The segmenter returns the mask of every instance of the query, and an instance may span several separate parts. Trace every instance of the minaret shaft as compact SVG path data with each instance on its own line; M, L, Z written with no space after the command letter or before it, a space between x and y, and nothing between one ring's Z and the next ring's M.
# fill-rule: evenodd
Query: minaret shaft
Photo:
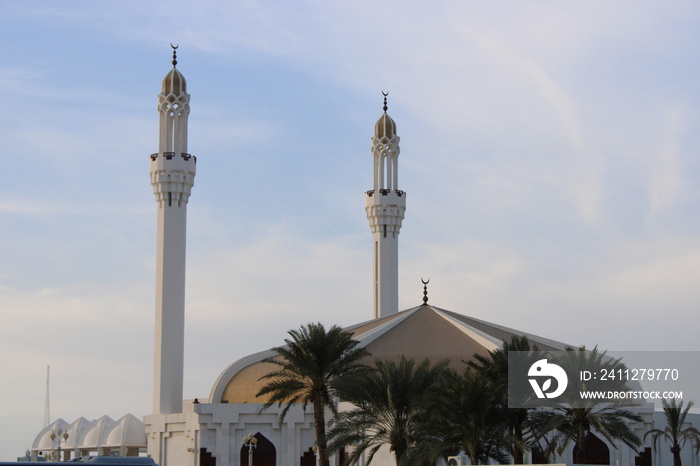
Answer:
M375 318L387 316L398 312L398 239L406 207L406 193L398 189L398 157L400 152L399 143L400 138L396 134L396 124L386 113L386 100L385 102L385 112L375 125L375 135L372 139L373 171L373 181L374 189L366 193L365 209L373 237L373 305Z
M381 234L374 234L374 271L373 275L374 285L374 316L375 318L394 313L398 311L398 236L392 235L385 237ZM392 313L391 310L397 310Z
M155 349L153 410L155 414L182 413L184 357L186 246L187 205L196 172L196 158L187 153L187 123L189 112L189 95L186 91L186 80L174 66L163 81L162 91L158 97L158 108L160 116L159 133L159 152L150 156L150 175L158 210L157 223Z
M373 259L374 318L383 317L398 312L398 238L406 206L406 200L405 193L398 191L389 191L383 189L379 192L368 192L366 196L366 211L373 237L374 248Z
M154 397L154 409L156 413L166 414L182 412L183 386L185 294L186 237L185 233L186 217L186 208L162 206L158 208L157 243L155 350Z

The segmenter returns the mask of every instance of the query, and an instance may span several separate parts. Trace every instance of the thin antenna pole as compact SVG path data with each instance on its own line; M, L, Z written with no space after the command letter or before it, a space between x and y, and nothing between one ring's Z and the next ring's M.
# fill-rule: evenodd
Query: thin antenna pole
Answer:
M44 423L43 427L45 428L50 425L50 400L49 381L50 367L51 366L47 365L46 380L46 395L45 402L44 419Z

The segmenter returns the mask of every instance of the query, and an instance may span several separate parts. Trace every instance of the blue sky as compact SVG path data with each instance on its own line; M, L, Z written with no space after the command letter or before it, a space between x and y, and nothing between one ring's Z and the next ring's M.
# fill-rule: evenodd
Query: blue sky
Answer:
M189 206L185 398L206 398L219 372L239 357L280 344L288 330L312 321L345 326L371 318L371 235L364 213L364 191L371 188L370 136L381 111L381 90L389 91L389 109L401 138L399 186L407 192L407 212L400 238L400 308L421 303L421 277L430 279L431 304L561 341L616 350L700 350L697 333L700 317L700 111L700 6L696 1L482 2L434 1L160 2L0 1L0 158L0 316L0 460L12 459L29 446L43 419L46 364L51 364L51 419L149 414L151 410L155 240L155 202L148 179L148 155L157 150L157 95L171 60L170 42L179 44L178 67L187 79L191 102L189 150L198 157L198 172Z

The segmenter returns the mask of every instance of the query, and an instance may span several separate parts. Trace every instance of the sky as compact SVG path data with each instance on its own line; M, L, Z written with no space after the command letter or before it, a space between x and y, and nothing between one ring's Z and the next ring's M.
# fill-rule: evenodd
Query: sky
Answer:
M699 351L700 303L700 3L692 0L659 1L334 1L32 1L0 0L0 375L0 460L12 460L29 448L44 419L47 364L50 368L50 420L148 415L152 409L156 207L148 173L149 154L157 151L157 95L171 61L170 43L179 45L177 66L187 80L191 101L188 150L198 158L195 185L188 205L185 375L184 398L206 398L219 373L238 358L282 344L288 330L313 322L344 326L372 319L371 233L364 212L364 192L372 187L370 141L385 91L401 140L398 187L407 192L407 210L400 236L400 309L422 303L422 278L428 279L431 305L575 345L622 351Z

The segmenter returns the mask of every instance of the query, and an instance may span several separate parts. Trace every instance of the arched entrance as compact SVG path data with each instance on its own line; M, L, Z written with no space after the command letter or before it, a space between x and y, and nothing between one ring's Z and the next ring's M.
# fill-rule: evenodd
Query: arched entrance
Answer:
M253 449L253 466L276 466L276 450L273 444L265 436L258 432L254 436L257 440L256 446ZM247 446L242 446L240 452L240 460L239 464L242 466L249 466L249 450Z
M610 451L606 444L594 434L589 433L584 440L584 449L579 449L578 445L575 445L573 451L573 462L577 464L606 465L610 465Z

